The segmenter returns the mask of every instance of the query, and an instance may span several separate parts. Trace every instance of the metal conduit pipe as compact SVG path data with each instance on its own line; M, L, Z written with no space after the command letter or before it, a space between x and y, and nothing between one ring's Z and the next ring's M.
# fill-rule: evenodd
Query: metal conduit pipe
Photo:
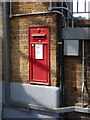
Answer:
M50 4L48 8L49 11L53 10L52 9L52 0L50 0Z
M66 28L66 19L63 13L59 11L54 10L52 11L51 12L52 8L52 0L50 0L50 4L48 8L50 10L45 12L31 13L20 14L16 14L14 15L12 11L12 0L10 0L10 11L9 18L16 17L26 16L33 15L40 15L45 14L56 13L60 15L64 18L65 26Z
M65 27L65 29L67 25L66 24L66 19L64 15L64 14L59 11L54 10L50 12L57 13L63 17L64 19Z
M67 13L67 19L68 17L67 21L68 27L69 25L69 13ZM69 6L66 0L64 0L67 8L69 9ZM70 3L69 2L69 4L70 4Z
M68 8L62 7L52 7L52 10L59 9L63 9L68 11L69 12L72 19L72 29L74 26L74 19L72 13Z
M26 16L33 15L40 15L44 14L57 13L63 17L65 22L65 27L66 25L66 19L63 13L60 12L55 10L56 11L48 11L44 12L32 13L19 14L17 14L13 15L12 8L12 0L10 0L10 11L9 18L16 17ZM52 0L50 0L50 6L52 9Z
M28 16L33 15L41 15L48 14L52 13L48 11L46 12L41 12L35 13L31 13L19 14L11 14L10 13L9 18L18 17Z
M85 81L85 74L84 76L85 72L84 70L85 68L85 52L84 39L82 42L82 87L81 98L82 108L84 105L84 93Z
M72 29L74 26L74 20L71 10L70 10L67 8L62 6L60 7L53 7L52 4L52 0L50 0L50 4L48 8L49 11L51 11L55 9L63 9L68 11L72 19ZM63 1L62 2L63 4Z
M65 26L66 28L66 19L63 13L59 12L60 11L52 10L54 11L41 12L36 13L32 13L20 14L14 14L16 15L11 14L10 13L9 18L16 17L28 16L33 15L40 15L49 14L56 13L62 16L64 20Z

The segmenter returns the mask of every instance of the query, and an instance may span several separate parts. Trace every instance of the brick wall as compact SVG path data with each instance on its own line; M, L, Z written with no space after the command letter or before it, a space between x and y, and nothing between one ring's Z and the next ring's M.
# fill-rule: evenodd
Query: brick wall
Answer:
M29 77L29 69L28 50L28 28L31 26L41 26L46 25L50 26L50 62L51 62L50 66L51 76L50 74L51 84L52 86L56 86L57 82L57 65L58 67L57 58L57 54L56 56L57 50L57 40L56 35L57 31L57 16L58 15L54 14L46 15L30 16L18 17L10 19L10 29L11 47L11 81L15 82L19 82L28 83ZM74 105L77 103L81 103L81 95L82 69L81 56L77 56L79 57L65 57L64 60L65 83L66 97L66 104L69 105ZM27 13L47 11L49 3L13 3L13 12L14 14ZM2 11L2 5L0 2L0 29L0 45L1 45L3 37L3 33ZM90 116L85 114L74 113L70 113L69 116L69 118L76 116L76 118L90 118ZM88 41L85 43L85 47L86 57L88 60L88 48L90 48L90 41ZM87 92L86 90L84 95L85 97L85 102L88 102L90 97L90 93L89 95ZM86 75L89 76L88 65L89 64L88 62L86 63L87 69ZM87 85L88 88L90 92L89 85L88 83ZM1 55L1 50L0 52L0 57ZM88 78L87 81L90 81ZM0 73L1 75L1 71Z
M90 114L78 113L72 112L69 114L65 114L65 118L67 119L64 120L70 120L68 119L73 120L90 120ZM66 117L66 116L67 116L68 117Z
M80 55L77 57L69 57L69 56L64 58L64 69L65 77L64 75L65 79L65 84L66 100L66 105L70 106L77 105L75 106L80 106L82 105L81 100L82 83L82 57L81 52L83 51L80 51ZM84 104L86 107L90 107L90 65L89 67L90 63L90 41L85 41L85 80L86 80L84 92ZM90 119L90 115L89 114L73 113L69 113L65 114L65 116L66 120L69 119L73 120L74 118L75 120L78 119L88 120ZM80 43L81 45L81 42Z
M76 103L80 103L81 101L81 92L82 78L82 70L81 57L71 57L67 56L69 57L65 57L64 62L64 66L65 80L65 84L66 98L66 104L69 105L74 105Z
M75 57L70 56L64 57L64 72L65 84L66 100L66 104L69 105L77 105L81 106L81 102L82 90L82 48L79 49L80 53L79 56ZM85 41L85 77L86 83L85 81L84 97L84 101L85 105L86 105L90 104L90 74L89 76L90 72L90 68L89 63L90 65L90 57L89 59L90 53L90 41ZM81 45L81 42L80 43Z
M90 41L86 41L85 44L85 64L86 68L85 66L85 74L86 72L85 76L86 80L86 85L85 98L85 102L89 102L88 103L90 107Z
M56 14L49 14L47 15L41 15L35 16L37 15L32 16L28 16L12 18L10 21L11 45L11 69L12 71L11 76L11 80L15 82L22 82L27 83L29 79L29 68L28 51L28 28L31 26L50 26L50 76L51 84L52 86L56 86L57 81L56 74L57 69L56 64L57 60L56 59L56 47L57 41L56 37L57 29ZM48 9L49 4L47 3L13 3L13 12L14 14L38 12L47 11Z

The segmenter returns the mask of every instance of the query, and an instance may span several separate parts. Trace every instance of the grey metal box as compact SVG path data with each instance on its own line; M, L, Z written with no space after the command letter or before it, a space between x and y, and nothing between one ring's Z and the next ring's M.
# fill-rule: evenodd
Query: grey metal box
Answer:
M79 40L64 40L64 55L71 56L78 56L79 54Z

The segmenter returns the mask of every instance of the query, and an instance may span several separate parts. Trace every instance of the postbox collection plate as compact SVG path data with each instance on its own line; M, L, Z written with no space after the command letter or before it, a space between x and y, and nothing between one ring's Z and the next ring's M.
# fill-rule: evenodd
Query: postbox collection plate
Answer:
M37 84L50 85L50 27L48 26L38 26L34 27L29 27L29 82L33 84Z

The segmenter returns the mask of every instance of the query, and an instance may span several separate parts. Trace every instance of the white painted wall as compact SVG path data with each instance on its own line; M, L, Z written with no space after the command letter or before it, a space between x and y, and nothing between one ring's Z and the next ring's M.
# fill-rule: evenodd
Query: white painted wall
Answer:
M11 99L15 101L15 100L21 102L19 101L23 102L27 102L28 103L41 105L47 107L59 107L60 105L60 89L57 87L48 86L36 85L25 84L17 83L11 83L10 86L10 91ZM37 110L32 110L28 113L29 112L24 112L16 109L10 108L6 108L6 106L3 110L3 114L4 118L41 118L39 119L44 118L53 118L51 119L56 120L56 118L60 118L60 114L51 113Z
M13 100L30 103L33 104L37 104L42 105L48 107L59 107L60 103L60 97L59 99L60 93L60 89L57 87L46 86L38 85L23 84L19 83L11 83L10 87L11 99Z

